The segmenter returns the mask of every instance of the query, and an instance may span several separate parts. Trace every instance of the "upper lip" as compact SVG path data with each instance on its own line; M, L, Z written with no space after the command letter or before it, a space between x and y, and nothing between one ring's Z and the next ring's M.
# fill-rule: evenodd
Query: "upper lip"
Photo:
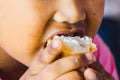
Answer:
M55 35L62 36L60 35L75 37L73 36L78 36L82 37L85 36L85 29L86 25L84 21L79 21L81 22L78 22L74 24L73 23L74 28L70 29L72 30L69 29L61 31L59 31L53 34L53 37ZM67 25L69 26L67 27L72 27L72 25Z
M77 28L72 30L67 30L59 31L55 33L52 34L52 38L53 37L56 35L61 36L61 35L74 37L74 36L78 36L82 37L85 36L85 29L81 28Z

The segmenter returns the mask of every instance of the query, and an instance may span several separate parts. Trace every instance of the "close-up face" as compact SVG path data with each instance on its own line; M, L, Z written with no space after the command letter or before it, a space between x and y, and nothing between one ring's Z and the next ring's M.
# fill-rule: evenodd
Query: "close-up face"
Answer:
M91 37L93 38L98 30L99 27L103 17L104 5L104 0L9 0L11 1L5 0L0 0L0 47L7 53L11 56L24 64L28 66L31 62L36 53L40 48L41 44L45 43L47 40L49 38L55 35L75 36L81 36L81 37L86 35Z

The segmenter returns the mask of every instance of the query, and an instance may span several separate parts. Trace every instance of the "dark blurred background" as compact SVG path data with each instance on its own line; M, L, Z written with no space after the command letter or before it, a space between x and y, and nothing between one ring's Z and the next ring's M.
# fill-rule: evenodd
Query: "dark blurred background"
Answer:
M102 22L102 24L98 33L99 33L99 34L107 45L108 45L112 52L115 59L118 73L118 74L120 78L120 8L119 10L120 6L120 0L105 0L105 9L104 18Z

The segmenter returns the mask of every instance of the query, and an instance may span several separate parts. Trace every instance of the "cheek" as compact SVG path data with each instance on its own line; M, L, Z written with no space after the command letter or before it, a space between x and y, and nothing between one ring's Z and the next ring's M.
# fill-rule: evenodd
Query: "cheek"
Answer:
M0 19L0 47L1 47L8 53L13 57L15 58L19 58L19 59L23 58L23 55L26 59L27 58L32 55L34 51L37 47L40 41L41 31L40 26L42 26L43 26L42 24L40 25L39 22L40 21L38 17L38 13L33 9L31 5L26 3L22 4L15 4L15 2L13 3L5 3L9 5L7 7L3 6L4 5L6 4L0 5L2 6L4 7L1 9L2 15ZM15 0L17 1L19 0Z
M86 5L87 19L87 25L86 30L87 28L86 33L87 35L93 37L94 37L97 32L99 28L103 17L104 9L104 1L102 0L94 0L96 1L93 0L93 2L91 1L92 2L88 1L87 7Z
M1 0L0 3L0 47L2 47L6 52L19 61L27 65L31 62L32 58L35 56L35 52L38 47L39 47L41 39L41 37L43 34L44 30L43 30L46 23L51 16L52 16L54 12L50 10L54 10L47 6L47 4L43 4L43 2L39 2L39 0L16 0L9 1L5 0ZM40 0L41 1L43 0ZM49 10L46 10L47 9Z

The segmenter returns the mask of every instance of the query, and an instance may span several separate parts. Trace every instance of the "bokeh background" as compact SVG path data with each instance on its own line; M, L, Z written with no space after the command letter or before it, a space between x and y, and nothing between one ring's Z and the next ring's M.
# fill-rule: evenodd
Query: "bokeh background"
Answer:
M107 45L108 45L112 52L115 59L118 73L118 74L120 78L120 0L105 0L105 5L104 20L103 18L102 24L98 33L99 33L99 34Z

